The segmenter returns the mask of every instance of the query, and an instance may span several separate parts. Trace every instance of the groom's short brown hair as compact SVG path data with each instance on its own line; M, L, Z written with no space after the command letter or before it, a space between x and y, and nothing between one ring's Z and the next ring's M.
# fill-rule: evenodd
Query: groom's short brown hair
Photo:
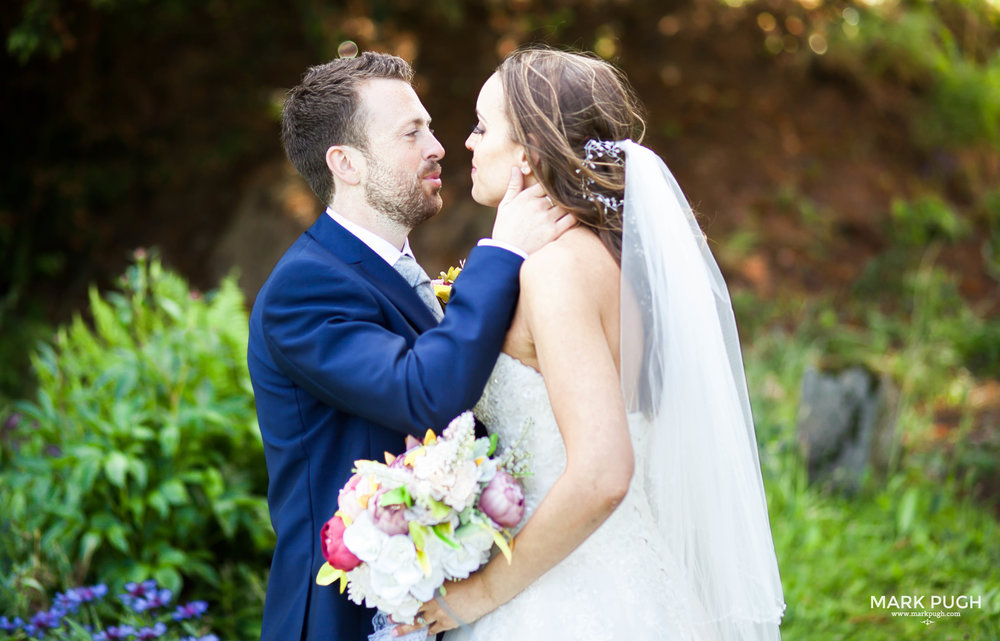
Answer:
M365 124L365 114L359 103L358 86L366 80L378 78L396 79L411 83L414 71L404 59L387 54L372 52L365 52L354 58L341 58L309 68L298 85L288 92L282 111L282 142L290 161L324 203L330 204L334 193L334 183L325 159L326 150L332 145L349 145L366 151L368 142Z

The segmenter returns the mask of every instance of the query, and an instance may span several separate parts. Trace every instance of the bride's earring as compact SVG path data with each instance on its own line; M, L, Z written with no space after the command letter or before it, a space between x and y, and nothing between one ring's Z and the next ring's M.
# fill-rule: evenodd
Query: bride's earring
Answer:
M531 171L530 167L526 165L522 165L520 169L521 173L524 175L528 175Z

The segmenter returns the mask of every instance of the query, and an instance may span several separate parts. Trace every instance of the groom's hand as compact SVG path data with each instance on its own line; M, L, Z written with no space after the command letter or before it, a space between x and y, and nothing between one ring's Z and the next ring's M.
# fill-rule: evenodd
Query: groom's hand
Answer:
M506 193L498 208L492 236L494 240L517 247L529 255L555 239L576 224L576 218L550 200L539 183L524 190L523 186L523 176L517 168L512 167L511 176Z

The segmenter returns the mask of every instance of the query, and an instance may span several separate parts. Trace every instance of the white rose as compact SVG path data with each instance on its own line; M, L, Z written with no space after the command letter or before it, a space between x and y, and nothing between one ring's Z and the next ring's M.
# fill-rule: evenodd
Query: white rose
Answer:
M394 620L403 623L412 624L415 616L424 602L411 597L393 605L392 610L382 610L387 612L392 616Z
M433 598L437 590L444 582L446 578L442 563L438 562L432 562L431 567L431 573L428 577L421 574L421 579L411 586L410 593L422 602L428 601Z
M345 529L343 540L348 549L363 562L372 563L378 556L382 548L388 540L388 535L375 527L368 512L362 512L352 524Z
M385 572L381 571L376 568L372 568L371 575L371 594L377 601L382 600L394 603L401 601L408 593L409 586L401 584L392 573Z
M403 586L410 586L423 578L423 572L417 560L416 550L411 539L405 535L396 535L390 537L373 565L381 572L393 575L396 581Z
M453 579L464 579L477 570L488 560L488 552L478 548L463 546L449 554L443 562L444 569L448 576Z
M459 549L453 549L442 558L442 565L449 578L464 579L477 570L487 561L494 542L492 534L479 527L464 527L456 533L455 539L460 545Z
M349 599L356 604L361 605L367 595L370 591L370 570L367 565L363 564L347 573L349 581L347 587L347 594Z

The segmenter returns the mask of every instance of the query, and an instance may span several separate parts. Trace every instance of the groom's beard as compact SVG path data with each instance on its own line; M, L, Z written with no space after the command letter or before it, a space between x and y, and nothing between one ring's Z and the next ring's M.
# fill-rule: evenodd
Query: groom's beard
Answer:
M440 169L440 164L432 161L424 164L416 175L409 176L404 172L397 172L374 156L366 156L369 170L364 187L365 199L372 208L409 229L413 229L437 213L442 208L442 199L438 192L430 194L426 193L422 181L423 177Z

